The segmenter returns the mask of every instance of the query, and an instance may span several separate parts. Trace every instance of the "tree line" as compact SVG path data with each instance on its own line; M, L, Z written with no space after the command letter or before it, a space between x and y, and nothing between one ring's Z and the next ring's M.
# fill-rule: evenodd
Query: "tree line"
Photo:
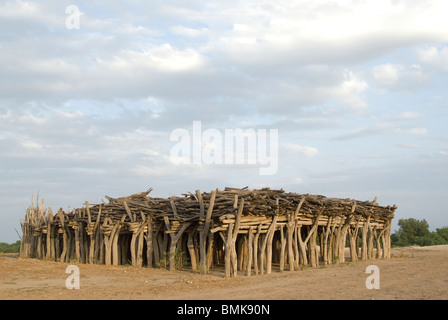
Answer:
M5 242L0 242L0 253L18 253L20 249L20 240L18 241L14 242L16 243L9 244Z
M448 227L438 228L434 231L431 232L429 229L429 225L425 219L419 220L412 218L406 219L400 219L398 222L399 229L395 233L391 234L391 242L392 246L412 246L410 245L427 246L448 244Z

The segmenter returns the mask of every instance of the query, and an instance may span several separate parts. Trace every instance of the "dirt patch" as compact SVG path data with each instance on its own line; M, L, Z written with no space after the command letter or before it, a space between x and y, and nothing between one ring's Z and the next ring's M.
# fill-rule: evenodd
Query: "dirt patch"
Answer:
M108 299L166 299L171 300L196 299L200 300L211 299L227 300L258 299L274 300L319 299L361 300L374 299L386 300L403 299L448 299L448 245L442 246L394 248L390 259L351 262L315 268L306 268L300 271L274 272L268 275L246 277L242 274L238 278L224 279L222 270L216 269L208 275L199 275L188 270L172 272L166 270L142 268L127 266L111 266L78 264L80 275L80 290L67 290L65 283L70 274L64 273L69 263L62 263L32 259L21 259L14 255L0 255L0 299ZM369 264L378 266L380 289L366 289L366 268Z

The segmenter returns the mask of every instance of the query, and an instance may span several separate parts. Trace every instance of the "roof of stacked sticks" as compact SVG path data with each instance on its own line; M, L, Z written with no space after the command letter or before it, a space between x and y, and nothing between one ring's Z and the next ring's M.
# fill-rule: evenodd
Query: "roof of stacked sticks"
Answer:
M243 216L264 216L285 215L294 212L301 202L299 214L311 217L320 214L327 216L347 216L352 215L365 217L370 216L373 220L377 219L382 221L392 219L397 206L381 206L376 203L376 198L372 201L365 201L337 198L330 198L320 195L300 194L266 188L251 190L247 188L231 188L227 187L223 190L216 190L213 209L211 217L214 221L227 214L234 214L240 200L244 198ZM99 213L101 222L105 219L118 220L123 219L123 222L135 222L144 220L147 215L154 220L163 221L165 215L171 220L176 220L180 222L191 221L197 221L203 219L213 192L202 192L198 190L194 193L190 192L181 196L165 198L149 197L152 188L147 191L124 197L114 198L106 196L109 203L105 203L88 206L89 210L74 209L70 214L74 214L76 220L96 221Z

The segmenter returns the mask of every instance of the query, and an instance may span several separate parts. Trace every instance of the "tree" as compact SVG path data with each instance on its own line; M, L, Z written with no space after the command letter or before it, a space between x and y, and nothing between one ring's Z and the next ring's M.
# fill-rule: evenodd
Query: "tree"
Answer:
M429 232L429 225L425 219L421 220L422 221L412 218L407 219L401 219L398 221L399 229L397 232L391 235L391 239L392 245L399 246L406 246L413 245L426 246L444 244L448 244L448 227L437 229L436 228L436 232Z
M445 227L441 228L436 228L436 232L440 237L444 239L444 241L448 243L448 227Z
M15 243L9 244L4 242L0 242L0 252L5 253L18 253L20 248L20 241L16 241Z
M417 244L416 237L422 237L426 236L430 233L428 224L424 218L422 221L412 218L407 219L400 219L398 222L399 229L396 233L391 236L392 243L399 246L404 246L408 245Z

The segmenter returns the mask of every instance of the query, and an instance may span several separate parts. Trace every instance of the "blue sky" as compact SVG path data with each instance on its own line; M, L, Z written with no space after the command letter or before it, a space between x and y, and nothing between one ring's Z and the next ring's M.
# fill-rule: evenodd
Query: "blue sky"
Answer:
M41 1L0 1L0 241L15 242L26 207L38 193L54 208L81 207L85 200L96 204L106 196L122 196L154 188L153 195L166 197L200 189L204 191L227 186L256 188L268 186L294 192L367 200L377 197L380 204L398 206L394 227L399 218L426 219L432 228L447 226L448 202L448 39L447 2L434 0L296 1L68 1L45 0ZM279 166L275 175L259 176L259 165L181 165L170 162L171 132L177 128L191 129L194 120L199 120L204 128L224 129L279 129ZM66 29L66 7L76 5L81 12L79 29Z

